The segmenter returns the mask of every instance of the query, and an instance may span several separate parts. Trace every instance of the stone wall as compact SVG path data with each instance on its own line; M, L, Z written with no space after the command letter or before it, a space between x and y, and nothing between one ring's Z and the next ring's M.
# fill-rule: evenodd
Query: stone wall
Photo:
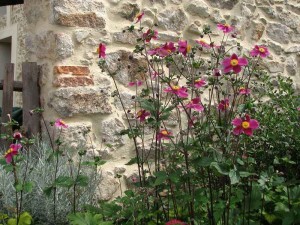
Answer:
M191 44L195 44L194 40L199 38L203 25L211 25L213 32L213 37L217 40L221 38L221 33L216 30L216 23L226 22L236 27L237 37L228 43L241 42L244 51L248 50L255 44L265 44L270 47L271 55L267 60L266 67L270 73L275 75L279 74L291 76L295 81L296 86L300 84L300 0L131 0L25 0L24 7L24 13L26 17L26 30L24 39L27 60L36 61L43 66L41 101L45 110L45 117L50 120L60 117L71 126L64 135L68 140L69 144L74 147L85 147L92 153L100 155L110 161L102 167L103 185L110 188L104 188L100 194L103 199L110 199L118 191L118 180L114 178L115 173L121 173L130 178L136 169L132 166L123 166L134 154L133 147L126 138L113 135L125 127L125 123L119 101L111 95L114 90L110 77L98 68L96 48L100 42L107 44L108 62L113 70L118 57L122 60L123 70L117 76L118 82L124 85L120 88L126 107L130 108L133 104L132 97L135 92L125 85L134 78L130 76L133 72L137 76L144 76L136 71L138 66L145 63L141 60L131 61L128 57L135 43L136 33L121 32L132 23L136 14L142 10L144 11L143 25L150 26L157 25L159 36L158 42L175 41L186 38ZM131 72L126 68L131 64Z

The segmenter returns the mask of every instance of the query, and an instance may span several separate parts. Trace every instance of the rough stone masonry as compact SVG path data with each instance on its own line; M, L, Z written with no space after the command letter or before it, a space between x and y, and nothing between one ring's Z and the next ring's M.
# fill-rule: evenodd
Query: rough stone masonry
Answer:
M265 65L267 70L273 75L283 75L290 76L299 89L300 81L300 0L144 0L25 0L24 6L13 6L12 22L19 25L17 66L24 61L36 61L43 66L43 77L41 77L41 100L45 109L45 116L49 121L61 116L70 126L69 135L64 135L74 148L81 145L101 156L109 161L102 168L103 181L102 185L107 187L100 193L101 199L109 199L118 194L118 181L114 177L115 173L120 173L129 178L135 173L135 167L123 165L134 155L133 147L126 138L112 135L124 128L126 124L119 102L110 94L114 91L110 77L98 68L96 48L100 42L105 43L108 49L108 62L111 69L116 70L116 59L121 58L124 68L116 75L126 107L130 109L133 105L132 96L135 92L125 84L143 75L137 72L139 67L146 63L137 58L134 63L129 60L128 56L136 43L137 33L123 33L122 30L133 23L135 15L143 9L145 13L142 26L151 26L156 22L160 38L157 42L174 41L185 39L194 44L194 40L198 39L203 25L211 25L214 38L219 39L221 34L217 32L215 28L217 23L226 22L235 26L237 30L237 40L245 50L249 50L254 44L264 44L270 47L271 55ZM176 126L176 122L169 121L169 125ZM126 70L127 65L131 66L130 71ZM228 44L235 44L234 40ZM90 138L83 137L87 134Z

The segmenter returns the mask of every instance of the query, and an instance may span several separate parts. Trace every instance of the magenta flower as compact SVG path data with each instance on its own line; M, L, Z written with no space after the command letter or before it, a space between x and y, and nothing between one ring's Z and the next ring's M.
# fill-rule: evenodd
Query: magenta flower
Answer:
M187 224L181 221L176 219L173 219L169 221L165 224L168 225L185 225Z
M224 112L224 111L228 109L229 105L229 99L226 98L226 99L220 101L220 104L219 102L218 108L219 110Z
M269 56L270 53L267 47L260 45L262 46L255 45L255 47L250 51L250 55L253 57L260 56L258 57L264 58L268 56Z
M6 151L4 156L6 160L6 163L9 164L10 164L13 158L13 156L17 155L19 151L22 147L22 145L20 144L11 144L9 149Z
M147 53L152 56L153 55L157 55L161 57L165 57L176 51L176 49L173 42L168 42L170 43L166 43L163 45L154 49L148 51Z
M157 138L160 140L163 140L161 139L166 140L170 140L171 136L172 136L172 132L170 132L166 130L162 130L157 134Z
M61 128L68 128L68 126L62 119L58 119L56 120L54 125L56 126L54 127Z
M140 122L144 122L146 118L146 117L150 115L150 113L143 109L142 109L138 111L137 114L137 119L141 120L140 121Z
M148 29L144 34L143 32L143 38L146 42L150 42L152 40L150 39L157 40L158 38L158 32L155 30Z
M144 83L142 81L138 81L138 80L134 82L129 82L128 85L129 87L136 86L140 86Z
M99 58L105 58L106 54L105 50L106 52L106 46L104 44L100 43L98 48L97 51L98 55L99 53Z
M300 111L300 107L298 107L297 110Z
M196 40L196 44L197 43L203 47L206 48L211 48L212 46L204 40L202 39L198 40Z
M257 120L253 119L251 119L249 115L246 114L244 118L237 118L233 119L232 123L235 127L232 134L239 135L243 133L249 136L252 136L253 134L253 130L257 129L259 126L259 124Z
M235 27L228 25L230 24L217 24L217 28L222 31L224 32L222 33L230 33L234 28Z
M187 89L185 87L175 86L177 85L169 87L163 90L165 91L163 92L172 93L176 95L181 98L187 98L188 96Z
M19 132L14 132L13 137L15 140L19 140L22 139L22 134Z
M188 45L187 41L179 41L178 44L178 51L184 55L184 56L191 51L191 47L192 46Z
M244 95L249 95L251 93L251 89L246 88L242 87L239 89L239 94Z
M137 14L135 18L136 20L136 22L134 23L136 23L140 22L144 15L144 12L141 12Z
M200 88L206 85L208 83L203 79L198 79L194 81L194 87L199 88Z
M187 108L194 109L196 111L202 112L204 109L203 105L201 103L200 97L195 97L197 98L193 98L187 105L184 106Z
M240 58L235 54L231 55L233 56L224 59L222 63L222 64L224 68L224 73L227 73L233 70L233 72L237 74L238 73L241 71L241 67L244 66L246 66L248 64L248 60L245 58L240 57Z

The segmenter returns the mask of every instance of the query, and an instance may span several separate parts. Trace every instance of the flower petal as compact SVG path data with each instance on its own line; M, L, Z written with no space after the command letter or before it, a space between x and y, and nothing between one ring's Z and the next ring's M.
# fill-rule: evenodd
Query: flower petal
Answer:
M250 128L253 129L257 129L259 126L259 122L258 121L254 119L250 119L250 123L249 121L250 125Z
M238 135L239 135L243 132L243 128L240 126L236 127L233 129L233 134Z
M232 68L235 74L236 72L236 74L239 73L241 71L241 67L242 66L238 65L233 67Z
M235 126L241 126L242 122L242 119L240 118L236 118L232 120L231 124Z
M245 58L239 58L238 61L238 65L243 66L248 65L248 60Z
M250 128L245 129L243 130L246 135L251 136L253 135L253 130Z

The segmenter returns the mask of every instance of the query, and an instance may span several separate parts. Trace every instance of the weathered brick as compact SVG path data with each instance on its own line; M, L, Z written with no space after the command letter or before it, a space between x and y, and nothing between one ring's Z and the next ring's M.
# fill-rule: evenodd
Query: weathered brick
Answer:
M90 73L89 67L85 66L54 66L54 73L57 74L64 74L81 75L89 75Z
M94 82L92 78L88 76L59 76L53 81L53 85L56 87L72 87L85 86L94 85Z
M105 20L101 17L97 17L96 13L92 12L90 13L80 13L60 14L56 19L56 23L61 25L65 26L76 27L74 26L83 27L102 28L106 27L105 26Z

